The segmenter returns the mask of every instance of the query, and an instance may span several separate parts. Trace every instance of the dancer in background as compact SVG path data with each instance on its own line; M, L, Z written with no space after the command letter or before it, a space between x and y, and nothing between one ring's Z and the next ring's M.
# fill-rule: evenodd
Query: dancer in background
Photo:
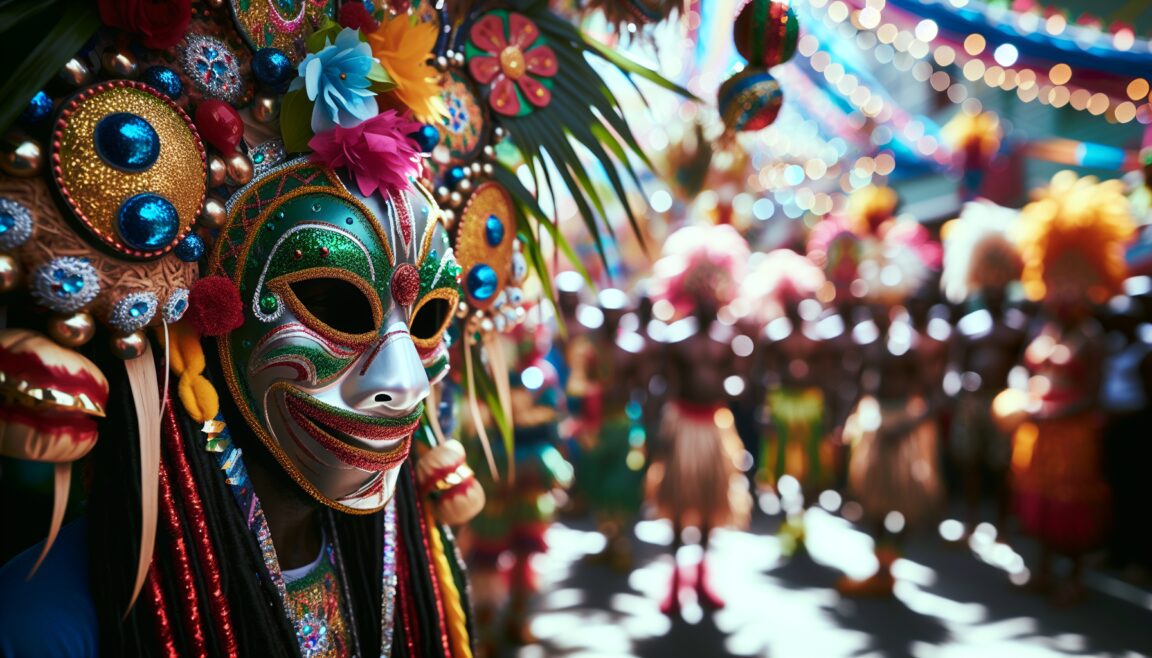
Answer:
M781 531L794 541L784 549L791 552L803 542L803 500L814 501L820 490L834 484L836 449L829 440L825 386L837 385L839 364L824 344L817 323L821 308L814 296L826 282L823 271L805 257L786 249L771 251L763 257L744 286L745 295L765 322L760 337L762 357L756 368L761 372L763 397L769 422L769 433L759 460L758 480L781 493L788 518ZM799 484L801 490L785 496L780 490L780 480L786 474Z
M925 353L937 348L918 330L902 304L927 281L932 250L916 247L930 244L921 239L924 229L914 222L894 222L880 227L875 237L866 237L859 281L864 300L872 306L873 322L855 326L853 334L863 356L860 399L845 426L844 438L852 446L848 472L850 494L863 508L863 520L875 541L878 571L864 582L844 578L838 586L842 594L853 596L891 596L895 582L891 571L908 528L920 526L936 515L942 498L937 462L937 427L939 374L925 363Z
M730 396L725 392L724 381L736 372L730 333L716 321L721 308L735 298L748 255L746 242L730 225L682 228L667 239L663 257L656 265L656 298L671 304L684 318L668 327L668 340L660 366L669 387L660 428L661 458L649 468L650 495L658 515L672 521L674 557L682 544L683 530L690 525L699 529L703 554L695 570L694 589L703 608L719 608L724 602L710 587L707 569L707 550L713 528L744 523L750 510L750 498L736 462L742 450L728 405ZM680 566L674 565L669 593L661 608L668 614L679 614L682 579Z
M1093 177L1078 178L1067 170L1056 175L1040 197L1021 210L1021 246L1024 259L1023 279L1026 295L1041 302L1043 325L1024 351L1023 362L1030 376L1026 391L1009 390L997 397L993 409L1006 427L1015 427L1012 465L1016 507L1023 529L1040 541L1040 554L1032 572L1035 588L1051 592L1057 602L1073 602L1086 595L1081 579L1084 554L1101 546L1109 525L1110 491L1103 472L1099 395L1104 354L1101 328L1090 314L1093 303L1102 303L1119 291L1125 274L1122 246L1132 233L1133 224L1120 181L1097 182ZM1072 557L1074 566L1069 580L1052 589L1052 559L1056 553Z
M1009 467L1012 438L994 423L991 416L992 400L1008 386L1009 373L1019 359L1024 347L1027 320L1023 313L1008 307L1009 287L1019 280L1023 266L1018 246L1007 237L1018 213L987 202L966 203L960 217L948 225L945 242L944 271L941 284L948 299L955 304L967 303L980 305L959 320L949 375L945 383L946 393L955 396L956 403L950 437L950 449L961 475L965 506L966 537L979 521L979 508L985 475L991 477L996 504L995 527L1002 533L1010 510Z

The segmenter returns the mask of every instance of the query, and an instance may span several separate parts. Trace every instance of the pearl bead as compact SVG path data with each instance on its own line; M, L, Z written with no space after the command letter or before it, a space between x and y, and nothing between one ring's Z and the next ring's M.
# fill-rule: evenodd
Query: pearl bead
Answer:
M144 352L147 345L147 339L142 331L137 331L127 335L114 338L112 342L112 347L115 355L124 360L131 360L140 357Z
M201 213L198 219L198 224L206 228L216 229L223 228L227 222L227 214L225 202L213 195L207 195L203 204Z
M230 182L238 186L242 186L248 184L251 180L254 174L254 170L252 162L247 156L242 153L237 152L227 158L226 162L227 170L227 175Z
M60 73L60 77L69 84L75 86L82 86L91 82L93 78L92 72L87 64L79 58L73 58L66 63Z
M5 254L0 254L0 293L6 293L15 289L22 277L22 272L19 264L12 255Z
M119 51L109 50L104 53L102 57L102 66L105 72L112 77L123 78L131 78L135 76L137 69L137 63L132 54L126 51Z
M280 99L279 95L274 93L260 92L255 95L251 111L254 118L258 121L265 124L270 123L278 117L280 109Z
M10 133L4 137L0 152L0 170L14 177L32 177L41 173L44 163L44 156L42 148L38 142L17 133Z
M47 325L47 330L50 337L61 345L72 348L81 346L90 341L95 332L96 326L92 315L83 311L67 315L54 316Z
M207 165L208 177L208 186L211 188L219 187L226 184L227 176L227 166L225 160L217 154L209 156Z

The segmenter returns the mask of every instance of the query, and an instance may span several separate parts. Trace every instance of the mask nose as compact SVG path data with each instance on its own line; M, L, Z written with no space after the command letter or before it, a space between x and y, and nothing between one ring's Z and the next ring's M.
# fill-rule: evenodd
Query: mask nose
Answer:
M393 322L385 333L380 342L368 349L356 365L357 371L345 381L345 399L357 410L368 415L388 417L402 416L410 412L430 394L430 385L427 375L408 330L405 322Z

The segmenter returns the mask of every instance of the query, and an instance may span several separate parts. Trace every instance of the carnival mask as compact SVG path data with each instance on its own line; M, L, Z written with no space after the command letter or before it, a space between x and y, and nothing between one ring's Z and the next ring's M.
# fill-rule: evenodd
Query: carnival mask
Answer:
M384 198L355 196L332 170L299 159L267 173L231 198L228 228L222 233L212 265L213 273L231 277L245 306L243 326L218 340L225 378L247 422L286 471L318 501L342 511L365 514L379 509L393 496L398 468L408 455L412 433L421 420L430 385L447 372L447 352L442 338L459 300L458 273L434 202L418 183Z

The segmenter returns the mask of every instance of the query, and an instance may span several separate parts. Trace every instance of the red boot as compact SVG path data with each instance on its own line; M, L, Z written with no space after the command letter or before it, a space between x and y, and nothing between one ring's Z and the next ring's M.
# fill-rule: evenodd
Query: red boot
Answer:
M712 590L706 575L706 560L702 557L698 565L697 576L695 587L699 604L702 608L710 610L715 610L723 608L725 604L724 600Z
M665 598L660 605L660 611L664 614L670 616L678 616L680 613L680 568L678 564L674 563L672 571L671 581L669 590Z

